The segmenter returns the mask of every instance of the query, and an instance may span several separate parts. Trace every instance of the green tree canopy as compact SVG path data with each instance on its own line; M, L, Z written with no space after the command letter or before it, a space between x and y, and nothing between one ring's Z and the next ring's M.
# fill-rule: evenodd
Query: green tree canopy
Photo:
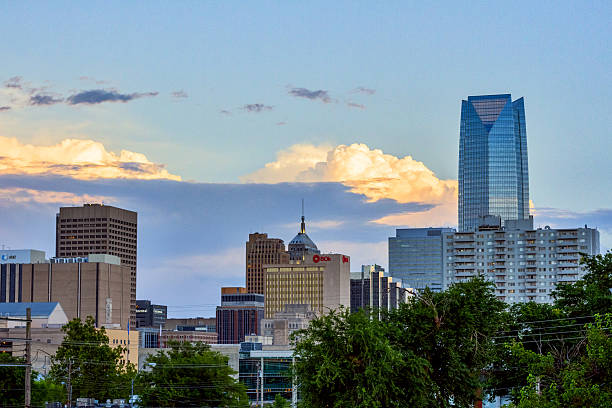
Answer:
M211 351L208 345L201 343L192 344L188 343L168 342L169 348L147 358L147 371L141 372L138 378L137 389L143 406L183 407L187 406L208 407L249 407L248 400L245 387L232 377L235 373L228 365L228 358L217 352Z
M73 319L61 329L67 334L52 360L52 366L49 377L54 383L68 384L69 380L72 387L72 400L82 397L102 400L116 398L126 398L130 392L129 379L135 375L133 366L122 361L123 347L111 347L104 328L96 329L93 318L89 316L84 323L78 318Z
M304 406L313 408L326 407L444 407L448 406L471 407L487 383L482 374L494 358L495 350L492 338L497 332L501 323L504 304L496 298L492 285L479 278L454 285L445 292L435 293L428 290L416 296L398 309L383 315L381 321L362 311L351 315L347 311L333 312L312 321L308 328L298 333L296 339L296 373Z
M0 366L0 406L23 406L24 402L24 391L25 367L13 366ZM4 352L0 352L0 364L24 364L25 362L24 358L13 357L10 353Z

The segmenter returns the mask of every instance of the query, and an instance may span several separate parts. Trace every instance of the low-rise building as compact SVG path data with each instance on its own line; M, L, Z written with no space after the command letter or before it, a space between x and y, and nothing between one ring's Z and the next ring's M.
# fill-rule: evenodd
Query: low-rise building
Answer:
M309 305L305 304L287 304L282 312L276 312L272 319L263 319L261 324L263 329L263 338L259 342L264 343L268 339L272 339L272 345L290 345L291 334L298 330L307 328L311 320L316 317L316 313L312 311Z
M216 308L216 314L217 344L238 344L244 340L245 336L250 335L257 335L261 334L261 320L264 316L264 296L257 293L247 293L246 288L240 287L225 287L221 289L221 305Z
M58 302L23 302L21 303L0 303L0 316L15 319L23 319L23 321L9 320L0 319L0 328L9 328L26 327L26 322L27 308L31 309L31 328L60 328L69 321L61 306Z
M167 317L167 306L163 305L152 304L150 300L136 300L136 327L145 327L162 328L165 324Z

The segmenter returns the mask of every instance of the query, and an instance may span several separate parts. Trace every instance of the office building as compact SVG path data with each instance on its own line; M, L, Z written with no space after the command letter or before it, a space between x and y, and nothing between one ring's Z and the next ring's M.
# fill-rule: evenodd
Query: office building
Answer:
M480 274L495 283L497 297L509 303L517 303L531 301L539 303L553 303L552 293L558 285L575 282L583 277L586 271L580 264L581 254L594 255L599 254L599 232L595 229L586 226L582 228L554 229L549 227L533 229L533 217L526 220L507 220L502 228L499 217L481 217L477 231L452 233L445 234L445 266L448 277L455 281L462 281Z
M97 327L104 325L117 325L122 328L127 328L131 310L136 307L132 301L130 268L121 264L117 256L106 256L90 255L86 257L72 258L55 258L47 263L19 264L0 264L0 303L29 302L59 302L68 319L79 318L83 320L88 316L93 316ZM95 262L98 258L107 260L107 262Z
M298 399L297 395L298 391L294 385L291 376L292 366L295 361L292 350L274 350L256 343L242 343L239 354L239 381L245 385L248 398L251 403L263 402L272 404L277 394L290 401L296 406Z
M223 287L221 290L221 306L217 306L216 313L217 344L237 344L243 341L246 335L257 335L261 334L261 320L264 316L264 296L256 293L248 293L246 288L236 287Z
M265 281L265 315L267 319L273 318L276 313L283 311L286 305L298 304L309 305L310 309L319 315L338 309L342 306L350 308L350 257L340 254L313 254L302 260L291 261L287 264L269 265L264 265Z
M136 327L152 327L157 328L164 327L167 317L167 306L152 304L150 300L136 300L136 320L137 324Z
M459 231L472 231L476 229L480 216L493 215L500 216L502 220L520 220L529 218L529 191L527 147L524 102L523 97L513 102L510 94L471 96L462 101L460 126L458 215Z
M291 240L288 246L288 249L290 260L294 261L298 261L305 260L310 257L314 255L320 254L320 251L315 244L306 233L305 218L302 214L301 221L300 230L296 236Z
M86 204L81 207L61 207L56 217L56 258L69 258L82 257L92 254L107 254L119 257L121 264L130 267L130 283L133 308L130 313L130 319L132 327L136 327L136 282L137 276L136 272L137 262L137 212L100 204Z
M359 309L376 310L389 310L398 308L401 303L405 303L408 297L409 289L403 289L401 280L384 275L384 269L378 265L362 265L362 272L351 272L350 277L351 296L350 301L351 313L357 312Z
M216 318L214 317L210 318L197 317L193 318L167 318L164 327L165 330L180 331L201 331L211 333L216 333Z
M249 235L249 239L246 243L246 288L249 293L255 293L264 294L264 285L263 264L287 263L290 258L285 249L285 245L282 239L274 238L268 238L268 235L264 233L254 233Z
M444 247L443 234L451 234L456 230L448 228L411 228L409 229L396 229L396 237L389 237L388 241L389 267L389 275L395 278L400 279L405 287L422 290L427 287L434 291L440 291L448 286L447 277L444 273L444 260L442 254L446 252Z
M276 345L282 345L286 346L290 344L291 334L296 331L307 328L311 320L315 318L316 314L311 310L309 305L289 304L284 307L283 311L275 313L273 319L263 319L261 324L263 331L263 338L272 340L271 344Z
M43 251L31 249L21 249L17 250L3 249L0 252L0 264L20 264L41 263L45 263L47 262L44 250Z

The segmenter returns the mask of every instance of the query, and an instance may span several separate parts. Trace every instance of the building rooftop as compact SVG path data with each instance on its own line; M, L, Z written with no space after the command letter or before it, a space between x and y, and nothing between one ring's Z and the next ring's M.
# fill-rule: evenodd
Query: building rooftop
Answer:
M22 317L26 317L26 308L30 307L32 318L45 318L50 316L57 307L61 307L59 302L21 302L19 303L0 303L0 316Z

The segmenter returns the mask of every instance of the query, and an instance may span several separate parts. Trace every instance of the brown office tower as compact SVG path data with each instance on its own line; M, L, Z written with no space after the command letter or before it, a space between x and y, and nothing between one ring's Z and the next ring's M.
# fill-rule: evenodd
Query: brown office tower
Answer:
M263 265L289 263L289 255L285 249L284 240L275 238L268 238L267 233L254 233L249 235L249 239L246 243L246 288L248 293L255 293L264 294L264 280Z
M86 204L81 207L61 207L56 217L56 257L85 257L91 254L106 254L118 256L122 265L129 266L131 274L130 278L131 296L130 326L136 327L136 286L137 246L137 213L132 211L101 204Z

